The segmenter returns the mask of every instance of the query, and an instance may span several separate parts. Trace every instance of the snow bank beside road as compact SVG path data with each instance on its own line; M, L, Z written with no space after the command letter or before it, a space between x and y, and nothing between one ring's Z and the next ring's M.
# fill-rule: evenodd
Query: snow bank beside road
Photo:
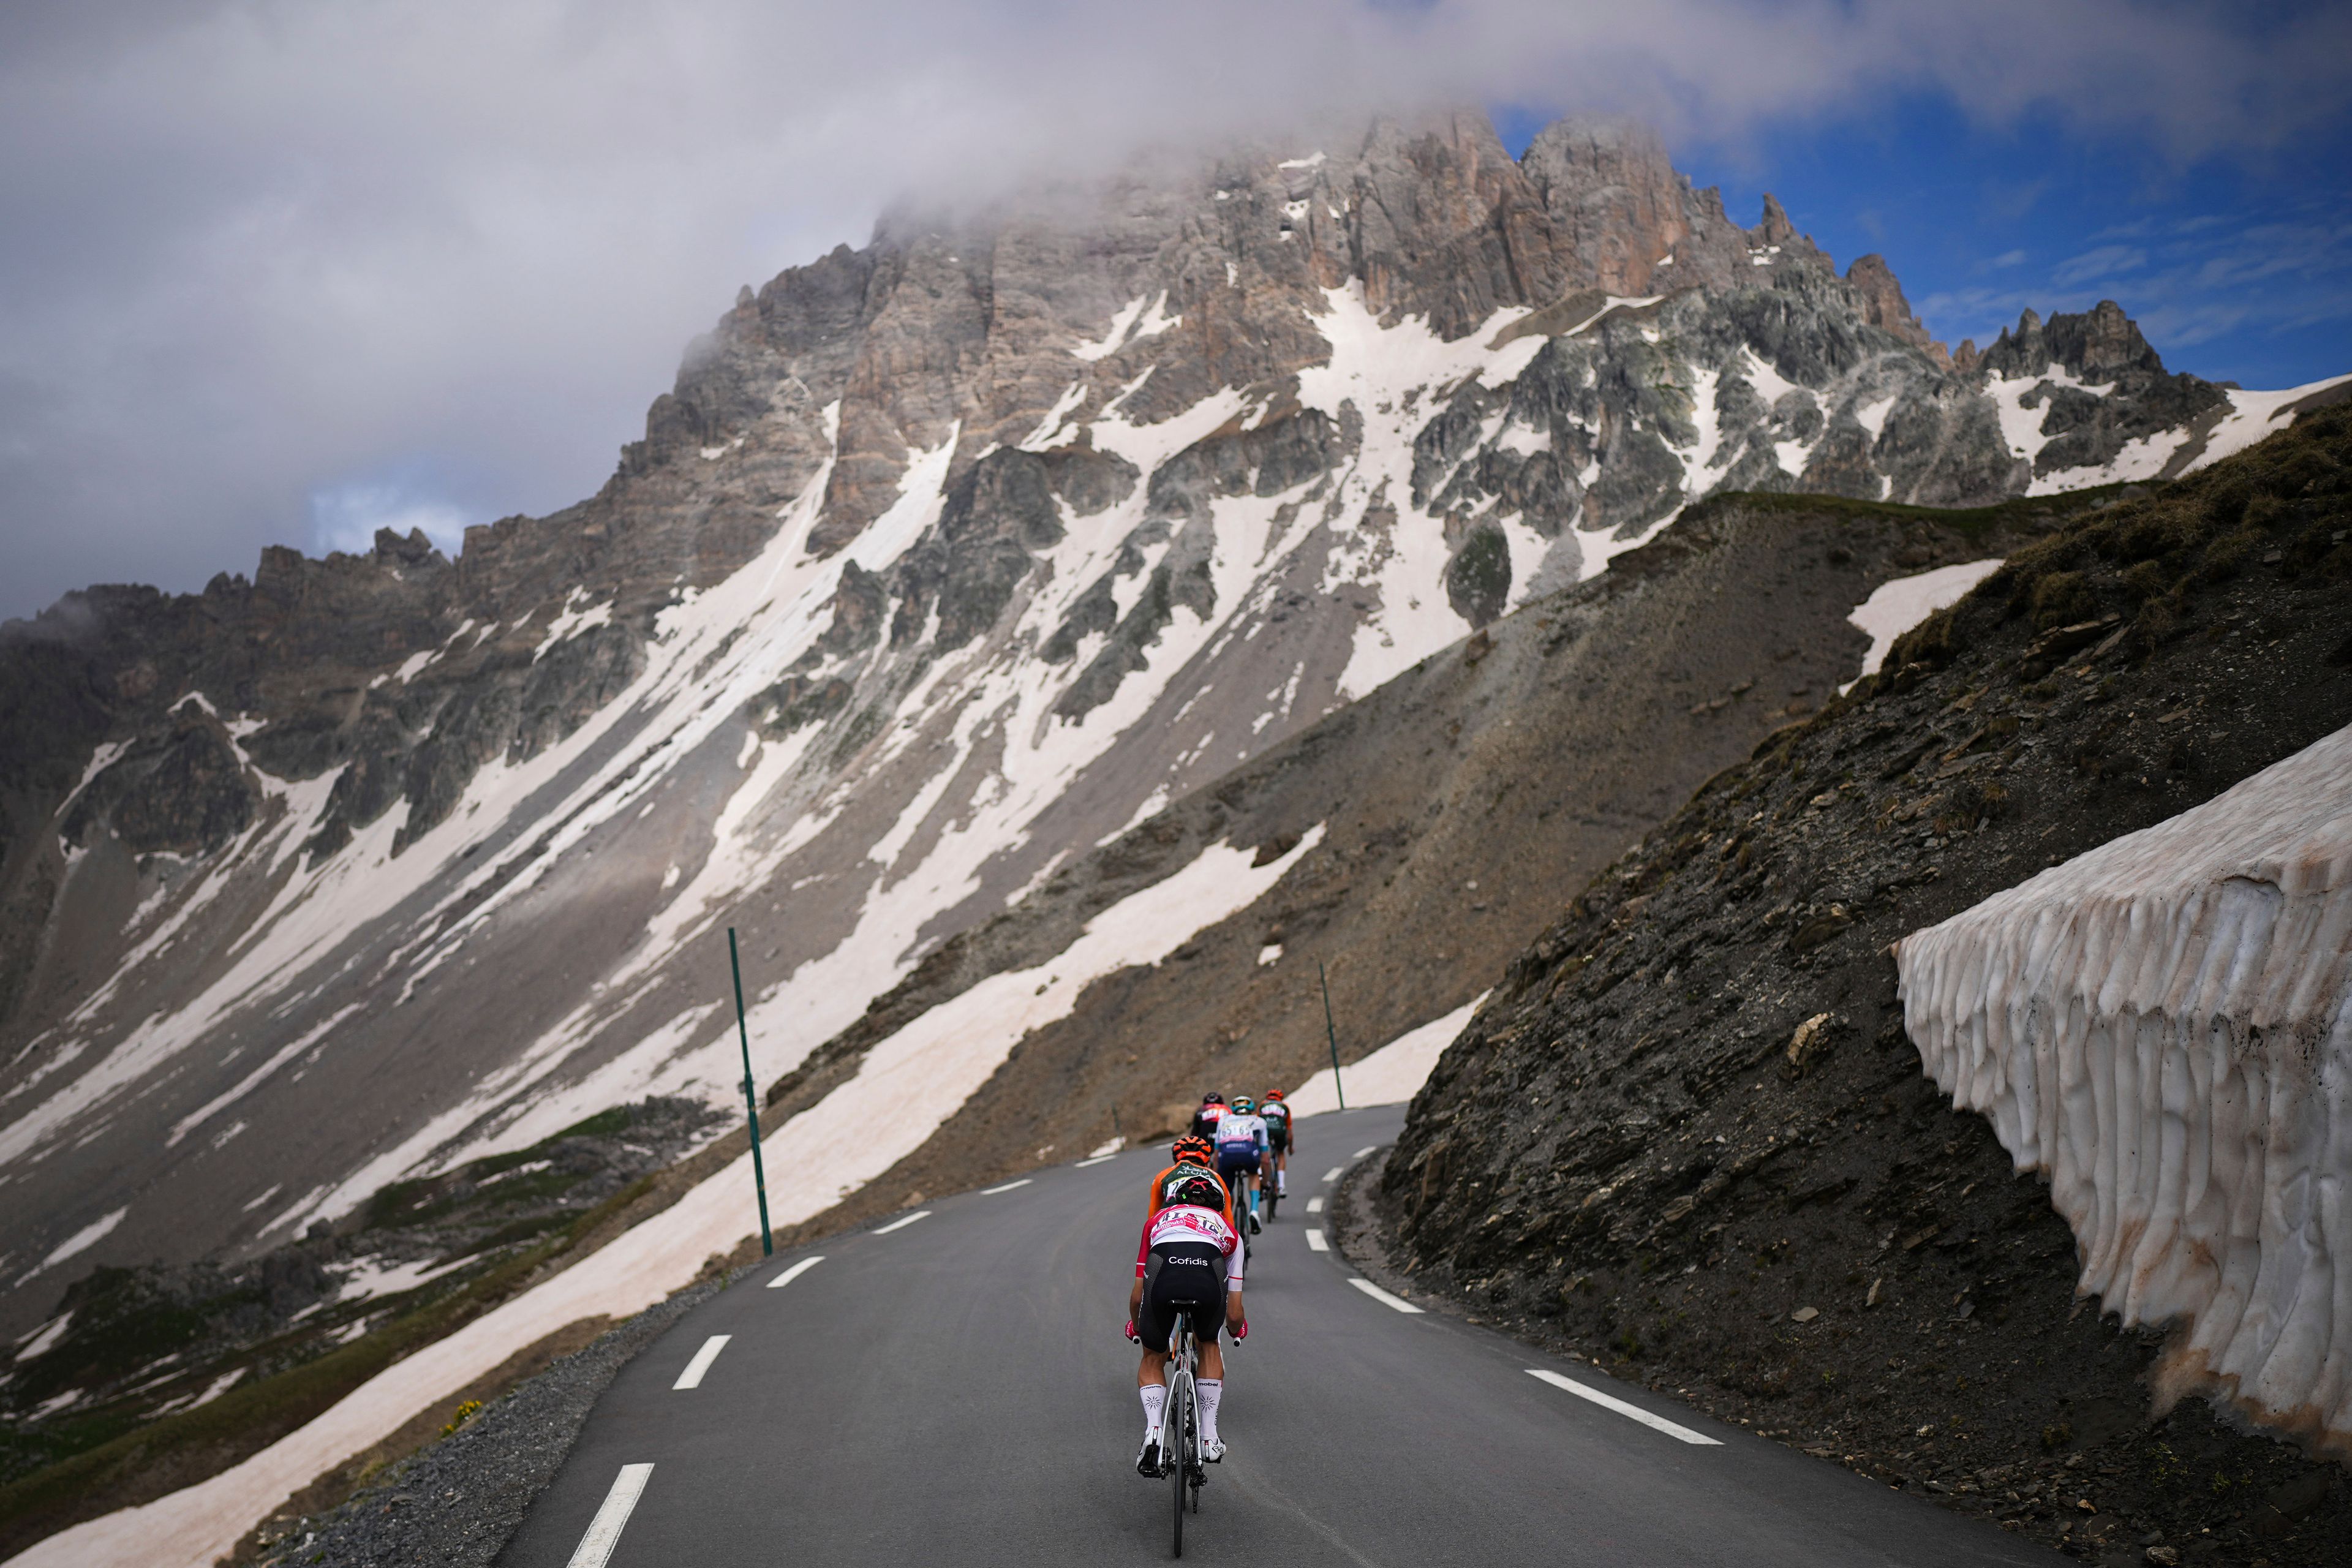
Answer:
M2081 1286L2129 1323L2179 1321L2159 1392L2216 1385L2251 1416L2321 1447L2352 1453L2352 729L2344 730L2259 773L2203 805L2083 856L1896 944L1905 1022L1927 1070L1961 1107L1983 1111L2019 1166L2048 1172L2053 1205L2072 1224L2084 1260Z
M1405 1033L1354 1064L1346 1067L1337 1088L1329 1068L1317 1072L1286 1099L1297 1116L1338 1110L1340 1089L1351 1107L1406 1102L1417 1093L1444 1050L1460 1033L1486 995L1483 994L1455 1010Z
M205 1568L291 1492L555 1331L586 1317L631 1315L690 1282L710 1256L730 1251L756 1227L748 1152L672 1205L560 1274L387 1370L279 1442L204 1483L69 1529L10 1559L7 1568ZM1282 858L1254 867L1250 849L1214 845L1171 876L1098 913L1068 948L1043 966L992 976L913 1020L872 1049L855 1078L765 1138L772 1223L786 1226L824 1211L845 1191L874 1179L923 1142L996 1068L1027 1032L1066 1016L1088 983L1126 966L1156 963L1205 928L1257 900L1322 839L1320 824Z

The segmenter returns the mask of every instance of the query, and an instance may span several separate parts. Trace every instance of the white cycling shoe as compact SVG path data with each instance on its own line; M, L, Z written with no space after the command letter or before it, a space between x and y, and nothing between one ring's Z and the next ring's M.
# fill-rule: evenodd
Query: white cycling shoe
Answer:
M1221 1439L1203 1437L1202 1445L1202 1458L1206 1463L1219 1463L1226 1453L1225 1446Z

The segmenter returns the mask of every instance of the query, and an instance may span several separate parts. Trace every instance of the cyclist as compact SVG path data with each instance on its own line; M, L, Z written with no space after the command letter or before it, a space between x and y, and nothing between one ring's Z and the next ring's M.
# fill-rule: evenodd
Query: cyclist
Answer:
M1287 1154L1294 1142L1294 1131L1289 1109L1281 1090L1269 1090L1257 1112L1266 1125L1276 1197L1286 1197L1286 1176Z
M1214 1178L1217 1162L1214 1147L1205 1137L1188 1133L1176 1138L1171 1149L1171 1163L1152 1179L1147 1219L1170 1204L1186 1178L1194 1174L1207 1174ZM1223 1210L1229 1224L1236 1224L1230 1192L1224 1200Z
M1216 1122L1227 1112L1224 1098L1221 1093L1213 1090L1205 1094L1201 1106L1195 1114L1191 1128L1191 1131L1214 1140Z
M1265 1122L1254 1113L1254 1103L1247 1096L1237 1096L1225 1114L1219 1119L1213 1135L1217 1149L1218 1173L1234 1195L1236 1213L1245 1213L1245 1222L1252 1235L1262 1229L1256 1212L1255 1192L1250 1184L1264 1169L1268 1136Z
M1136 1467L1139 1475L1158 1478L1166 1393L1166 1373L1178 1311L1186 1313L1200 1353L1197 1379L1203 1458L1219 1462L1225 1450L1217 1431L1223 1367L1218 1331L1229 1326L1237 1343L1248 1335L1243 1300L1245 1258L1231 1219L1230 1197L1223 1184L1206 1171L1189 1169L1173 1181L1171 1197L1145 1222L1139 1247L1126 1332L1142 1350L1136 1381L1148 1426Z

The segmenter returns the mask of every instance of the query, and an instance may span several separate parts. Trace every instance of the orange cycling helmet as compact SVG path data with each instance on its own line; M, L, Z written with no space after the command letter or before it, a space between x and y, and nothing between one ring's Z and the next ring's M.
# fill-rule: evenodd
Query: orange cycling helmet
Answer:
M1264 1098L1267 1102L1282 1100L1285 1097L1282 1091L1277 1089L1267 1091Z
M1187 1134L1177 1139L1171 1148L1171 1156L1179 1163L1185 1163L1189 1158L1205 1163L1212 1162L1214 1157L1213 1146L1204 1138L1196 1135Z

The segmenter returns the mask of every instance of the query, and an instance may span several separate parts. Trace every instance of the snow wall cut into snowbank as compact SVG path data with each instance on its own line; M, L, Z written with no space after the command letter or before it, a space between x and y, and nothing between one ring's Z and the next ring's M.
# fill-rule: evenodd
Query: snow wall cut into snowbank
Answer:
M2347 727L2172 820L2119 838L1900 942L1895 950L1906 1025L1928 1072L1959 1107L1985 1113L2019 1167L2048 1173L2053 1205L2071 1223L2084 1261L2080 1287L2130 1323L2176 1323L2157 1382L2160 1407L2192 1390L2219 1394L2255 1421L2352 1459L2352 729Z

